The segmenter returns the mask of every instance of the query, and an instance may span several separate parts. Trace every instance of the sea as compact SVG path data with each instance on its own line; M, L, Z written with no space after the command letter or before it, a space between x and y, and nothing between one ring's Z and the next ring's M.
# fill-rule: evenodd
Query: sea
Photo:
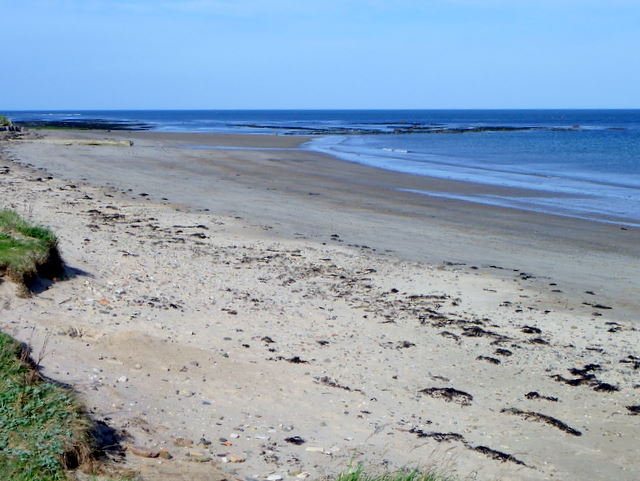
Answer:
M326 153L347 161L402 173L534 191L532 195L494 195L412 191L418 195L435 196L629 226L640 227L640 110L253 110L157 110L151 111L133 110L69 111L23 111L6 113L12 120L20 122L43 122L61 126L97 123L116 128L177 132L235 133L265 135L309 135L315 137L301 148Z

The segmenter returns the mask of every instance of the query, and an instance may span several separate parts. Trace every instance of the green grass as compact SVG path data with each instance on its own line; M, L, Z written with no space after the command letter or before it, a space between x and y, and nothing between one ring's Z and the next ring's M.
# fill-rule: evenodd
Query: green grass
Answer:
M391 472L387 471L380 472L372 471L367 471L361 464L357 467L346 471L338 476L334 481L455 481L456 478L434 472L430 470L425 471L416 469L410 469Z
M91 453L89 439L90 422L84 415L80 406L69 391L41 378L25 354L23 346L4 333L0 333L0 480L25 481L60 481L66 479L65 468L68 463L74 464L85 461Z
M25 287L29 280L39 273L51 278L60 276L62 272L62 266L57 247L58 242L55 234L49 229L28 222L11 210L0 210L0 274L5 273L12 279Z
M0 115L0 127L4 126L8 126L12 124L12 123L9 118L5 117L7 116Z

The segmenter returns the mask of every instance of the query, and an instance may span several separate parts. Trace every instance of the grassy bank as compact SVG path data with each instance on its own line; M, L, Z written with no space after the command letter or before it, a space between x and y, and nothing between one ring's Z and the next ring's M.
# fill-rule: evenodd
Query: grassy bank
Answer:
M90 422L83 414L80 406L68 390L42 379L29 359L24 347L6 334L0 332L0 480L25 481L58 481L66 479L64 468L68 466L75 466L88 460L91 453L90 444Z
M53 278L61 276L63 272L63 267L57 247L57 238L51 230L28 222L11 210L0 210L0 275L6 275L25 288L37 274L47 278Z

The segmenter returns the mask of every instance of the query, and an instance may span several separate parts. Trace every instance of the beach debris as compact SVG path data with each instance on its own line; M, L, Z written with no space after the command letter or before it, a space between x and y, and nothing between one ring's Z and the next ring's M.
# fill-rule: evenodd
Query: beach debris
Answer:
M613 307L597 303L596 304L585 302L583 302L583 306L584 305L590 306L596 309L605 310L609 310L613 309Z
M285 441L291 444L297 445L301 445L305 443L306 442L302 437L298 436L294 436L286 438L285 437Z
M464 327L462 335L469 337L489 337L502 338L505 337L495 332L486 330L478 326L474 326L470 327Z
M437 388L433 387L423 389L417 392L435 398L444 400L447 402L454 402L459 404L462 406L470 406L474 396L463 391L452 388Z
M497 348L494 353L497 355L508 357L513 355L513 352L507 349L501 348Z
M459 442L465 446L466 448L483 454L497 461L504 462L511 462L519 465L526 466L526 464L512 455L484 446L473 446L465 439L463 435L456 433L426 432L417 428L413 428L407 432L417 435L420 438L429 438L433 439L439 443L444 442Z
M598 381L593 384L593 387L594 391L601 392L611 392L620 391L619 387L613 385L605 382L602 382Z
M539 337L535 337L537 338L530 338L528 342L532 344L547 345L549 345L549 341Z
M640 358L632 355L628 355L627 357L619 361L620 363L631 364L634 370L636 370L640 369Z
M574 375L583 377L587 376L593 371L601 371L602 367L598 364L586 364L582 369L574 368L569 369L569 372Z
M267 358L267 360L272 361L286 361L290 363L297 364L308 364L309 362L310 361L304 360L298 356L294 356L290 358L286 358L283 356L275 356L277 357L273 357Z
M315 377L317 383L325 385L331 387L351 392L357 392L364 395L364 391L360 389L350 387L339 383L331 378L327 376L320 377Z
M542 330L536 327L526 325L521 328L521 332L525 333L526 334L541 334L542 332Z
M589 374L589 375L573 379L568 379L558 374L550 376L553 380L572 386L579 386L583 384L588 383L594 379L595 379L595 375Z
M549 396L542 395L535 391L533 391L528 393L524 396L528 399L533 400L545 400L553 402L558 402L558 398Z
M581 432L569 426L563 422L557 419L547 415L531 411L525 411L515 408L507 408L500 411L504 413L521 416L524 420L531 420L547 424L557 428L569 434L576 436L582 436Z
M470 448L489 457L492 459L502 462L511 462L520 465L526 466L526 464L512 455L483 446L478 446Z
M300 358L299 356L293 356L293 357L286 359L285 360L290 363L299 364L305 364L309 362Z
M630 415L640 415L640 405L632 405L630 406L626 406L626 408L630 413Z
M417 428L413 428L407 432L409 432L416 435L420 438L429 438L433 439L438 442L447 442L454 441L465 442L465 439L463 435L456 433L429 432L426 432Z
M444 337L450 338L456 341L459 341L460 337L457 335L449 331L444 331L440 332L440 335Z
M574 368L569 369L570 373L579 377L572 379L568 379L558 374L551 376L555 381L564 383L571 386L578 386L586 384L592 387L596 392L610 392L619 391L619 387L613 385L599 380L596 377L592 372L595 371L601 371L602 367L598 364L587 364L582 369Z
M501 363L501 362L499 359L487 356L486 356L481 355L476 357L476 360L481 360L486 361L493 364L497 365Z

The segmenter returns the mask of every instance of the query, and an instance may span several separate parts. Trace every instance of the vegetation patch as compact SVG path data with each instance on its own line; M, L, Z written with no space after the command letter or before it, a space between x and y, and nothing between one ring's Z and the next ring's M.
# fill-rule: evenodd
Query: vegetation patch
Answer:
M90 460L91 450L90 421L85 417L79 404L68 390L44 379L40 376L25 347L4 333L0 333L0 479L16 481L58 481L67 479L64 469L82 464Z
M456 478L434 472L430 470L425 471L416 469L402 470L391 472L387 471L383 472L373 472L365 470L361 465L356 468L349 470L339 475L335 481L454 481Z
M0 116L0 127L4 127L12 125L12 123L10 119L5 116L1 115Z
M57 237L51 230L28 222L11 210L0 210L0 275L6 275L26 289L30 282L39 275L45 278L52 279L62 276L63 272L63 264L59 254Z

